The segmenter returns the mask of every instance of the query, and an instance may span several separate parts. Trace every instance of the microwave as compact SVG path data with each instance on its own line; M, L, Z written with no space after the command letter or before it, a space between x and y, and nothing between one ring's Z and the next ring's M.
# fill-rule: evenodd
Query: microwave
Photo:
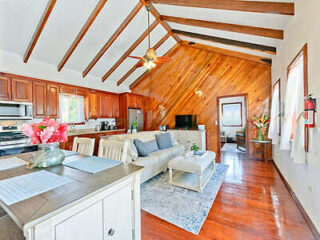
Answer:
M33 118L33 106L31 102L23 102L5 101L0 101L0 119L3 120L3 119L10 120L18 119L25 120L29 120Z

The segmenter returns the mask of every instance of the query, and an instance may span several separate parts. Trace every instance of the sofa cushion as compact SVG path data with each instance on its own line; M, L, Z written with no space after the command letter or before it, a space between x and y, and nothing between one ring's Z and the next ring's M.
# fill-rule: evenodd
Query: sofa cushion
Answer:
M147 142L142 142L142 141L138 139L134 139L134 143L137 149L139 156L144 157L148 156L151 153L155 151L159 150L158 147L156 140L152 140Z
M160 150L169 148L173 146L172 143L170 133L166 133L162 134L159 134L155 135L157 141L158 147Z
M158 156L160 162L167 161L171 159L172 157L171 151L170 149L172 148L167 148L169 149L165 149L154 152L149 155L152 156Z
M133 164L138 166L142 166L146 168L148 168L157 167L159 164L159 156L157 155L150 155L146 157L139 157L135 162L134 160Z
M136 147L132 139L127 139L127 140L129 143L128 149L128 153L131 158L133 161L137 160L138 156L138 152Z
M175 134L173 132L169 132L170 134L171 139L172 143L173 146L177 146L178 144L178 143L176 139Z
M183 145L178 145L176 146L172 146L174 147L170 148L172 156L172 158L176 157L183 154L185 150L185 146Z

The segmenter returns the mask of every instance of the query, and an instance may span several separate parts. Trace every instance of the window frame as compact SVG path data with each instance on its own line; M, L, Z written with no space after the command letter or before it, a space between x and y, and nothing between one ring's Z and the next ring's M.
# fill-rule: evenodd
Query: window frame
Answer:
M223 114L224 109L224 105L240 105L240 125L225 125L223 122L222 125L224 127L242 127L243 125L243 118L242 114L243 116L242 108L243 110L242 102L232 102L230 103L222 103L221 106L222 119L223 119L224 113Z
M309 44L305 43L301 50L300 50L288 66L287 69L287 83L289 79L289 77L288 79L290 71L301 57L303 56L303 62L304 80L303 78L304 84L304 97L307 98L309 94L308 87L308 45ZM308 152L309 152L309 134L308 127L305 127L305 151Z
M65 93L60 92L59 94L59 98L61 93L61 95L69 96L84 97L84 108L85 108L86 102L86 99L84 95L77 94L73 94ZM76 122L72 123L68 123L67 122L68 126L75 125L84 125L86 124L85 120L84 122ZM86 119L86 116L85 109L84 110L84 119ZM61 117L62 119L62 116Z
M281 117L282 112L281 114L282 109L281 96L281 80L280 78L274 83L273 88L273 93L274 95L274 91L277 85L278 85L279 93L279 99L278 97L279 103L279 116L278 114L279 120L279 129L278 136L281 136L281 123L282 123L281 119L282 115Z

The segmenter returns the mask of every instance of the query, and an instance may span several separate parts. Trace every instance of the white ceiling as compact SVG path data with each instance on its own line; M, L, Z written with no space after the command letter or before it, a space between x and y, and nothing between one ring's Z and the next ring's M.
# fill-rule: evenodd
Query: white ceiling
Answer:
M55 5L30 58L30 62L37 61L57 67L98 2L98 0L58 0ZM23 56L33 35L49 0L0 0L0 51L5 51L21 56L21 65ZM136 5L139 0L108 0L106 4L62 70L61 74L71 71L77 72L79 76ZM279 29L284 29L289 16L277 14L268 14L186 7L157 4L153 4L161 15L165 15L211 21L261 27ZM147 11L143 7L139 12L93 68L84 80L101 82L101 77L107 72L141 35L147 28ZM168 23L172 29L180 30L212 36L276 47L281 40L244 34L184 25L173 23ZM269 54L247 49L185 37L181 37L182 40L190 41L265 57L272 57ZM115 83L133 67L137 61L128 57L111 75L104 84ZM151 32L151 45L157 43L167 32L160 24ZM159 56L163 55L177 43L171 36L157 51ZM123 84L128 86L146 70L141 68L134 71ZM147 48L146 38L130 55L143 56ZM267 0L281 2L293 2L293 0ZM155 19L151 17L151 23Z

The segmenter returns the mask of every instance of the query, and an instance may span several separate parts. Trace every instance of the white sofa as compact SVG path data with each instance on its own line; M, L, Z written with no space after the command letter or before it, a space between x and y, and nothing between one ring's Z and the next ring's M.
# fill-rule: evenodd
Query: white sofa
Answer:
M140 132L132 134L127 134L115 135L108 137L109 140L122 141L129 141L129 149L127 158L127 162L140 166L142 166L145 168L142 174L141 179L141 183L142 183L153 177L158 174L167 170L169 160L173 158L184 154L185 149L184 145L179 145L175 139L174 133L170 133L172 142L173 143L173 147L157 151L150 154L146 157L138 157L137 152L133 143L133 139L138 139L144 142L154 140L156 134L161 134L167 132L153 131L143 131L145 132Z

